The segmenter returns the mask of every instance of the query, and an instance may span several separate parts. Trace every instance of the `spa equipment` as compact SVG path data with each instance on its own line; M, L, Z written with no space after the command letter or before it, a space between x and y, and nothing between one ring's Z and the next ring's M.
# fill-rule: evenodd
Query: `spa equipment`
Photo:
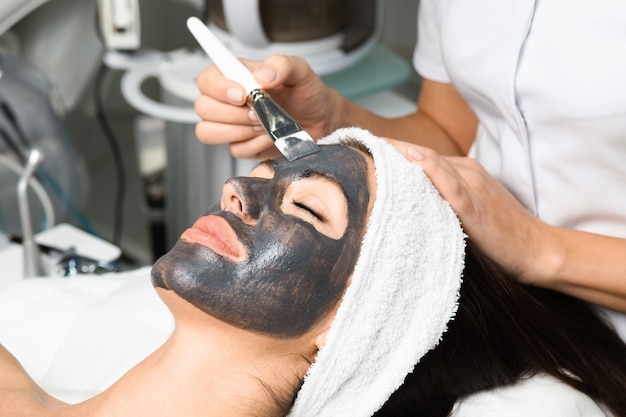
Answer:
M290 162L294 160L319 151L311 136L266 93L262 91L260 86L256 82L249 71L218 39L207 27L204 23L195 17L190 17L187 22L187 26L198 42L224 75L228 78L241 84L248 93L248 104L255 114L263 127L278 149Z
M326 74L342 70L357 62L370 52L375 45L378 37L381 1L376 0L205 0L208 26L216 35L238 57L261 60L273 53L303 56L318 74Z
M61 223L32 236L31 253L38 253L38 263L37 268L24 265L24 237L13 235L4 236L0 232L0 240L4 240L4 246L0 246L0 263L2 270L0 277L0 289L28 278L50 277L67 277L86 274L93 275L119 271L120 248L108 242L67 223ZM29 273L26 268L38 269L40 264L42 269Z
M30 217L33 234L51 227L57 222L62 222L76 219L78 201L80 197L81 179L80 170L81 166L74 146L64 124L53 107L53 98L52 89L45 76L19 57L0 50L0 230L8 234L22 236L26 233L22 230L24 216L18 204L17 182L23 174L31 153L35 149L46 157L30 175L29 187L22 192L28 193Z
M205 23L221 42L237 57L261 60L273 53L303 56L316 73L324 77L329 76L325 81L344 94L354 98L354 91L361 95L380 91L383 84L388 89L398 85L408 78L409 68L398 68L398 58L388 51L381 52L378 44L382 15L382 0L328 0L312 2L308 0L205 0ZM182 49L163 52L139 48L134 55L107 54L104 59L109 67L126 71L122 79L122 93L130 104L145 114L172 122L194 124L199 120L191 105L182 106L176 101L168 103L167 96L171 94L177 99L194 100L197 95L195 76L213 62L205 56ZM167 91L165 100L156 100L147 96L140 86L149 78L157 78L163 89ZM364 85L353 81L354 74L371 72ZM372 60L358 69L357 65L371 56ZM100 0L102 4L119 2L115 0ZM126 15L135 10L130 6ZM111 51L125 48L107 48ZM345 84L349 84L348 91L343 88ZM349 74L339 74L345 71Z
M98 0L98 8L99 22L103 40L107 49L122 50L135 50L139 48L140 44L140 29L139 6L138 0Z
M33 148L29 152L25 167L17 186L17 192L23 237L23 277L27 278L44 275L44 269L40 251L34 239L30 208L27 195L28 185L36 170L41 164L45 158L43 153L38 148Z
M166 121L163 131L167 160L164 173L166 245L172 245L178 237L221 193L223 182L232 175L245 175L253 165L250 161L233 159L226 144L208 146L199 142L195 135L195 124L199 120L193 108L193 102L199 96L195 81L198 74L213 62L199 49L195 50L182 49L164 52L139 50L130 56L117 53L106 54L105 59L110 67L124 71L121 82L122 95L130 104L148 117ZM271 40L268 49L260 48L256 51L265 57L272 52L292 52L301 55L312 48L320 38L332 37L335 46L322 53L303 54L310 64L331 87L375 112L395 116L413 111L414 103L390 92L391 89L404 83L410 76L410 65L396 53L378 44L379 24L382 19L381 1L361 2L351 0L335 2L349 9L352 20L366 10L374 14L368 20L373 26L371 30L363 30L367 36L353 49L341 49L342 40L358 33L360 24L349 23L332 35L314 35L312 16L305 16L309 20L305 34L297 35L298 30L292 28L293 42ZM215 1L206 2L206 23L212 31L237 57L247 57L243 51L236 49L237 40L235 34L226 32L218 26L219 14L214 9ZM160 98L148 97L142 87L148 79L156 79L160 87ZM239 19L254 19L257 1L249 1L239 12ZM235 23L231 20L225 20L226 28L235 29ZM327 25L327 20L321 18L316 21L319 26ZM272 23L267 29L270 36L277 26ZM230 8L230 0L224 6Z
M21 55L43 71L52 88L55 103L67 111L76 143L85 144L92 140L85 129L82 108L86 89L91 89L95 72L102 61L103 28L96 14L98 2L119 7L129 36L142 32L138 50L110 37L104 62L121 77L122 96L131 108L120 102L114 84L106 86L108 104L116 106L123 118L116 133L130 133L135 139L156 136L163 139L159 151L167 157L158 174L157 185L166 201L155 209L147 208L144 200L136 207L127 207L125 217L140 218L123 232L126 254L143 262L152 259L143 230L146 217L162 222L167 247L219 194L223 181L234 174L245 174L253 164L231 158L227 145L206 145L197 141L193 125L199 120L192 107L198 93L194 79L200 71L212 63L185 29L184 18L195 14L208 25L229 48L247 44L247 38L238 39L242 23L258 19L269 43L265 48L248 48L264 56L272 52L305 52L304 56L329 85L348 97L365 100L366 107L395 114L411 110L415 104L390 93L391 89L405 82L411 72L410 65L395 52L378 43L383 15L383 0L288 1L289 9L282 7L283 1L246 0L244 7L237 6L238 1L192 0L159 0L155 2L139 2L139 10L124 0L1 0L0 5L0 41L9 46L14 38L25 47ZM46 153L45 169L52 173L66 196L76 205L80 204L97 228L111 220L110 212L102 213L101 193L95 198L87 198L93 188L101 186L100 169L111 169L109 149L100 149L104 142L88 147L87 167L82 167L73 150L63 153L72 142L45 137L46 144L37 143ZM14 188L18 177L0 162L0 229L6 225L10 234L21 235ZM50 193L57 221L75 221L75 214L64 204L65 200ZM47 225L39 203L30 190L35 230L43 223ZM138 139L133 145L142 156L148 153ZM16 106L20 122L25 118L35 120ZM92 156L101 151L103 158L92 164ZM130 169L128 189L135 189ZM320 15L303 12L314 6ZM292 17L303 24L286 24ZM109 35L115 21L108 19ZM59 142L59 148L51 150L49 145ZM135 122L131 121L136 111L141 113ZM164 15L170 25L162 26ZM283 20L280 28L275 18ZM83 181L86 171L90 181ZM138 13L141 22L134 21ZM116 77L111 73L108 82ZM384 94L382 99L373 95Z
M103 247L105 253L112 250L113 256L102 253L93 254L94 258L87 256L84 250L78 251L76 246L84 246L87 242L83 236L89 236L89 239L96 240L97 238L87 235L83 235L64 248L59 246L60 242L53 239L52 245L44 244L37 242L34 235L28 196L28 189L29 183L33 178L34 174L45 158L44 154L38 149L34 148L29 153L25 168L17 186L17 194L23 235L21 238L14 236L9 237L10 241L22 244L22 277L27 278L51 276L62 276L66 277L81 274L92 274L108 272L119 272L119 267L113 261L119 257L121 251L115 247ZM73 230L73 226L64 224L48 230L56 232L60 230Z

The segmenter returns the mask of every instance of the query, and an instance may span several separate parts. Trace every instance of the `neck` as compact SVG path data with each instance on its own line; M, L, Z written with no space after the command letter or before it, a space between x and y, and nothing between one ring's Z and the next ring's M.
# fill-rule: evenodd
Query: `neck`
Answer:
M175 312L174 317L185 317L176 321L176 329L164 345L130 371L103 393L83 403L70 408L79 415L99 417L125 415L158 417L163 416L222 416L227 415L232 417L284 415L289 404L309 366L309 361L312 353L301 340L291 340L277 339L236 329L206 315L168 291L159 289L161 295ZM278 404L276 398L285 398L283 408Z

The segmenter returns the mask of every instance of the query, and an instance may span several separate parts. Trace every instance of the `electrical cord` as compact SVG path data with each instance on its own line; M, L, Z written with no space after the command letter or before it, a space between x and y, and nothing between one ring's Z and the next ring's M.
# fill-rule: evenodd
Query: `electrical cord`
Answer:
M126 179L126 175L123 163L123 156L119 142L111 126L104 109L103 91L104 83L108 69L105 64L101 64L96 76L94 88L94 99L97 119L111 150L116 171L116 191L114 201L113 232L111 242L120 248L121 237L123 224L123 214L125 194Z
M21 163L25 163L25 159L24 154L22 151L6 130L0 125L0 135L13 153L18 159Z

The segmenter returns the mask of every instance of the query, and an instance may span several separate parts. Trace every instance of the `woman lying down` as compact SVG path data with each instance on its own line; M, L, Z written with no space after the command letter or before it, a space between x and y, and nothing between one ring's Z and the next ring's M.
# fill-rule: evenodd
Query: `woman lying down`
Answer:
M290 416L301 417L438 416L585 416L626 415L626 345L587 305L564 295L516 283L467 241L456 216L418 167L407 162L392 146L360 129L342 129L323 140L320 152L290 163L281 158L259 164L248 176L227 180L220 203L188 229L170 252L157 261L152 270L152 285L175 319L175 329L164 344L99 395L78 404L64 404L39 388L10 353L0 348L0 416L205 416Z

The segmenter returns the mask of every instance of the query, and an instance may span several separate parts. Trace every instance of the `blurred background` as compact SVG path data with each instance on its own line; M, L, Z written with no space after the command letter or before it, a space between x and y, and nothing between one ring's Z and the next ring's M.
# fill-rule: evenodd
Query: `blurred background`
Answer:
M194 75L209 63L185 27L186 18L196 15L215 28L237 55L261 58L271 51L307 54L317 72L342 93L383 114L395 115L412 110L420 83L410 64L416 37L416 12L419 0L329 1L281 0L277 1L229 0L225 6L222 1L176 0L2 0L0 7L0 123L2 138L0 147L0 233L13 236L23 234L15 190L30 145L43 149L46 159L35 175L42 188L29 190L31 217L35 233L57 223L68 223L121 248L121 261L126 268L149 264L172 245L178 235L219 194L224 178L247 171L249 163L230 160L227 148L200 145L193 135L194 114L191 107L195 94ZM307 18L296 25L287 25L289 10L286 5ZM314 4L317 15L305 9ZM266 36L254 37L255 30Z

